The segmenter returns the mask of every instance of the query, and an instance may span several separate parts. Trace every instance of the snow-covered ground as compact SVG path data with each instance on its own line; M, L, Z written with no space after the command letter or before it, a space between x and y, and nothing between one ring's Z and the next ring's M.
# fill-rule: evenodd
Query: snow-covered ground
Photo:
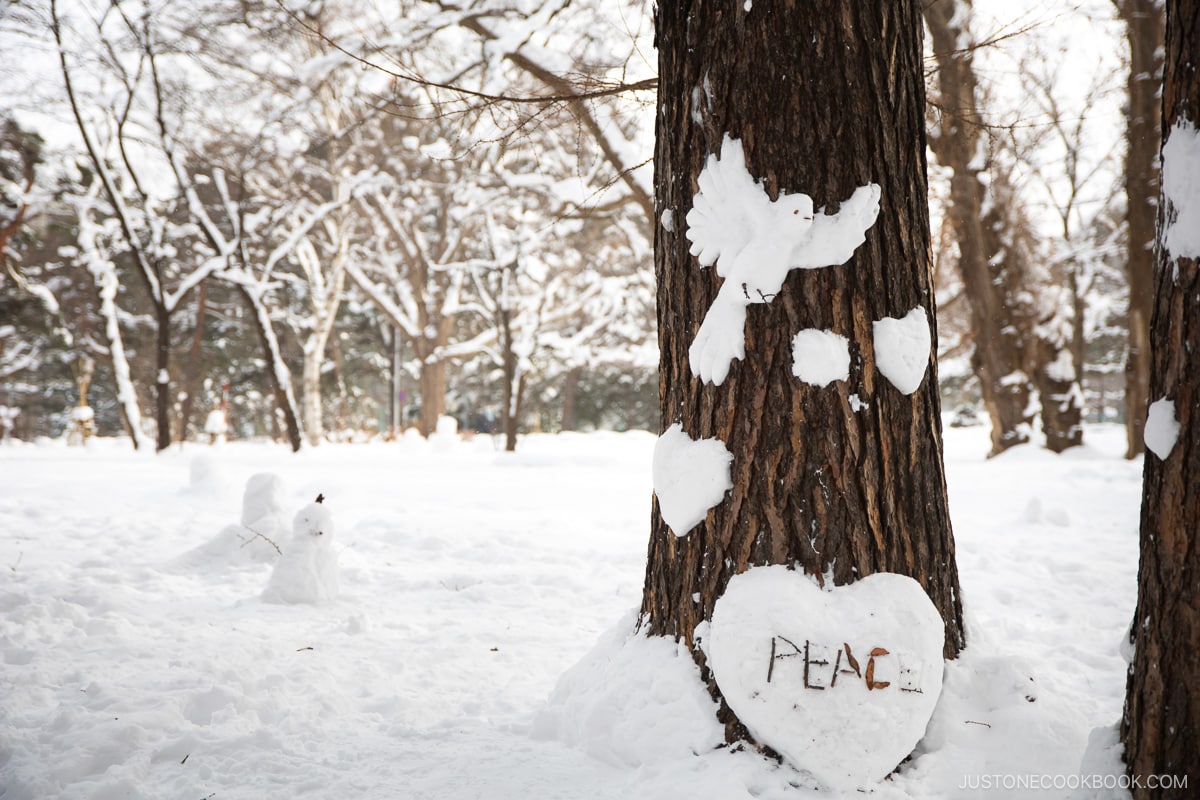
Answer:
M82 450L54 443L0 447L0 799L9 800L384 798L785 798L819 796L810 778L750 753L714 748L721 737L689 660L669 642L631 637L644 572L654 436L644 433L526 436L517 455L498 453L488 437L452 446L417 443L324 446L294 456L279 446L238 443L137 456L123 442L99 441ZM1111 784L1120 767L1114 744L1126 678L1120 644L1134 605L1141 464L1122 460L1123 431L1089 427L1088 446L1058 457L1030 446L987 461L984 429L946 431L946 461L970 645L961 659L946 665L943 694L917 755L873 792L873 797L1121 797L1122 793L1064 788L1077 782ZM271 575L270 560L198 551L241 518L243 486L264 470L280 475L289 516L322 494L335 523L341 594L321 605L266 603L260 597ZM1017 783L1050 787L1024 792Z

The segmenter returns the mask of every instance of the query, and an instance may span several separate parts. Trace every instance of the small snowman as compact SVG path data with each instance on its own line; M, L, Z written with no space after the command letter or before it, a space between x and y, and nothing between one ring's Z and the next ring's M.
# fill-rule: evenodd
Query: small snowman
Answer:
M262 595L264 601L278 603L317 603L337 597L339 589L337 557L332 545L334 529L332 515L323 502L325 497L319 493L315 502L304 507L297 514L293 523L293 535L275 566L267 586Z
M209 561L218 564L273 564L280 556L279 542L286 536L290 521L284 509L285 492L282 480L277 474L265 472L251 476L245 486L240 524L227 525L214 537L184 556L185 560L194 563ZM192 462L193 486L209 486L218 491L221 484L221 475L210 458L202 457Z
M284 509L286 492L282 479L275 473L263 472L254 474L248 479L244 489L241 519L241 526L249 530L252 536L273 541L281 539L286 532L288 521Z

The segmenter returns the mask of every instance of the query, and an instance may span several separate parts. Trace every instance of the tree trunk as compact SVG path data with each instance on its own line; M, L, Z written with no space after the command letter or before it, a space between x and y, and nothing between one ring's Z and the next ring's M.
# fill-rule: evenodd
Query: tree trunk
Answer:
M313 328L303 347L302 391L304 429L310 445L317 447L324 439L323 410L321 376L327 346L335 325L345 283L349 241L345 234L346 224L345 218L342 214L338 226L339 234L336 250L329 260L327 276L322 273L320 257L313 251L312 257L305 260L310 271L308 277ZM340 182L337 187L338 196L344 196L348 191Z
M523 374L518 378L518 359L514 346L511 324L511 311L502 305L497 311L502 355L502 378L504 383L502 397L502 426L505 436L505 451L514 452L516 448L521 401L525 382Z
M171 404L169 372L170 350L170 323L169 312L160 304L156 304L156 375L155 379L156 393L156 424L157 428L156 451L161 452L169 448L172 442L170 421L171 411Z
M507 413L504 421L505 443L505 452L515 452L517 446L520 418L527 377L523 374L516 378L515 387L510 389L511 396L508 401L511 405L511 412Z
M969 34L954 2L928 2L923 14L930 30L938 72L941 125L929 142L940 164L952 169L950 217L959 249L959 267L969 305L974 350L971 361L992 426L992 456L1030 440L1032 382L1025 343L1027 327L1021 318L1029 315L1016 299L1024 281L1023 272L1010 263L1011 249L1004 246L1006 219L994 202L986 203L988 190L980 176L984 171L982 119L978 111L972 48L962 46Z
M698 0L690 3L659 3L656 12L660 84L656 155L656 206L682 221L692 208L698 177L710 154L719 153L726 135L742 140L748 170L772 198L781 192L810 194L814 208L837 205L869 182L881 185L881 210L864 243L847 263L823 269L792 270L774 301L747 307L744 359L735 362L720 386L694 378L687 354L722 281L713 269L698 270L682 225L655 228L662 427L680 423L690 438L718 438L732 454L732 490L689 535L677 537L665 523L655 501L642 608L649 633L684 639L703 668L705 655L693 645L696 625L708 619L731 577L755 565L788 564L843 585L875 572L896 572L917 578L946 620L945 656L953 657L964 644L954 548L946 502L936 366L930 363L919 389L906 396L876 372L872 322L923 307L934 320L926 175L921 11L918 2L754 4ZM830 329L850 340L849 379L820 387L800 382L792 373L792 336L804 328ZM745 735L727 709L723 713L730 737Z
M197 289L196 318L188 354L187 368L184 378L184 398L181 405L178 429L178 441L182 442L187 439L189 426L195 405L195 398L202 384L201 377L201 364L202 348L207 315L207 282L201 282Z
M321 369L324 359L324 342L316 343L317 335L312 334L305 346L302 368L302 406L304 432L310 446L317 446L322 443L324 436L321 383Z
M1032 370L1040 401L1042 427L1048 449L1058 454L1083 443L1083 394L1079 379L1079 369L1083 356L1083 301L1078 290L1077 267L1067 263L1062 280L1067 284L1059 288L1047 287L1042 291L1052 292L1043 297L1042 312L1045 316L1039 320L1034 333L1035 361Z
M334 367L335 379L337 390L337 396L336 411L334 417L334 429L340 440L346 429L346 417L348 409L349 397L345 378L344 359L339 337L333 335L330 339L331 356ZM358 426L364 424L359 420Z
M1160 142L1160 108L1158 94L1162 70L1163 10L1161 0L1114 0L1120 17L1125 22L1130 58L1127 82L1128 104L1125 176L1127 239L1127 276L1129 289L1128 352L1125 368L1125 403L1128 459L1143 454L1143 431L1149 399L1150 346L1149 325L1153 302L1153 283L1156 200L1158 196L1158 157Z
M1036 374L1036 382L1040 398L1042 424L1047 449L1058 454L1083 443L1082 412L1082 397L1073 364L1069 363L1070 350L1044 339L1038 343L1045 351L1040 360L1041 364Z
M111 361L117 397L125 427L129 431L133 448L138 450L151 445L141 428L141 411L136 389L132 379L119 325L119 310L116 305L116 300L119 284L114 265L106 260L95 259L88 267L93 276L99 297L99 311L104 321L103 334ZM85 214L80 214L81 229L88 225Z
M1200 493L1196 489L1200 468L1200 314L1195 301L1200 288L1200 244L1166 239L1167 226L1193 234L1200 226L1200 207L1184 198L1170 196L1172 181L1186 181L1200 150L1196 128L1200 113L1200 5L1179 0L1167 0L1163 101L1162 191L1160 195L1151 340L1150 398L1160 398L1154 408L1179 424L1177 439L1160 419L1147 437L1142 498L1138 598L1131 635L1134 648L1121 733L1129 774L1144 783L1133 791L1134 798L1193 798L1200 782L1200 603ZM1150 775L1186 776L1187 786L1151 791L1144 782Z
M436 431L438 418L445 412L445 363L441 361L421 361L419 380L421 393L419 427L421 435L427 437Z
M302 447L302 437L297 406L291 382L291 373L283 359L268 313L261 299L255 297L251 290L240 283L236 285L239 292L250 308L251 314L267 364L268 381L276 400L277 407L284 418L284 428L289 443L293 450L298 452Z
M578 426L578 412L577 408L578 396L578 389L583 370L579 365L570 369L565 375L563 385L561 431L575 431Z

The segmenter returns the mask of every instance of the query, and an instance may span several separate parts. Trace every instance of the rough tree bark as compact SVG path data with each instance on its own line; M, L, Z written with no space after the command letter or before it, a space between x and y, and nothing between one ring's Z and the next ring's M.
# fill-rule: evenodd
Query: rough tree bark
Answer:
M1121 732L1129 773L1145 783L1133 791L1134 798L1194 798L1200 779L1200 602L1200 468L1200 312L1195 301L1200 289L1200 247L1194 240L1200 217L1192 185L1191 204L1177 205L1182 198L1170 196L1174 170L1184 174L1200 160L1200 136L1195 129L1200 119L1200 5L1182 0L1169 0L1166 5L1165 55L1162 100L1162 176L1155 261L1153 313L1150 324L1151 359L1149 397L1170 400L1179 429L1173 448L1160 423L1153 437L1147 435L1142 501L1138 598L1131 635L1134 647ZM1187 786L1150 790L1144 780L1151 775L1187 776ZM1166 227L1170 224L1192 236L1191 244L1166 239ZM1179 136L1179 151L1170 140Z
M695 0L657 4L656 17L660 78L655 181L658 212L671 211L676 224L655 226L662 427L679 423L691 438L718 437L732 454L732 490L698 527L680 539L671 532L654 504L642 609L648 633L684 640L703 669L705 656L693 644L696 624L709 619L730 578L755 565L786 564L844 585L878 571L914 576L926 590L946 621L945 655L952 658L964 644L953 541L946 503L936 371L932 362L917 392L904 396L876 371L871 321L904 315L919 305L934 319L926 175L921 11L919 2L844 3L839 0L753 4ZM699 270L682 223L693 204L697 176L727 134L742 141L750 174L764 178L768 195L800 191L831 210L868 182L882 186L880 216L851 260L842 266L792 272L774 301L747 309L745 360L735 361L723 385L703 383L691 373L687 351L722 281L713 269ZM850 339L850 378L820 388L802 383L792 374L792 336L803 328L830 329ZM727 707L722 713L730 738L746 736Z
M1158 175L1157 160L1160 143L1160 109L1158 93L1163 65L1161 47L1164 37L1164 16L1162 0L1113 0L1119 15L1125 25L1129 50L1127 140L1124 183L1126 196L1127 260L1126 270L1129 288L1128 352L1125 370L1125 403L1128 459L1143 454L1143 431L1149 399L1148 393L1150 364L1149 322L1153 304L1153 284L1156 199L1158 195Z
M1015 300L1024 278L1004 247L1003 231L995 226L1005 224L995 208L985 214L987 187L980 178L986 167L982 155L984 129L977 103L977 85L968 30L965 23L969 16L958 13L958 2L933 2L926 5L923 16L930 30L937 70L940 125L929 144L940 164L952 169L950 217L959 249L959 268L969 304L974 349L971 361L992 426L992 456L1029 440L1032 386L1024 334L1028 329L1026 308Z

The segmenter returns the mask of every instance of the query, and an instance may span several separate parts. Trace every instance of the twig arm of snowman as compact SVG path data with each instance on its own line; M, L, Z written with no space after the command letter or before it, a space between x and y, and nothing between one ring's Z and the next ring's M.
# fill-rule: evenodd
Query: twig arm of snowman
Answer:
M779 292L791 269L811 269L845 263L862 242L878 214L880 190L874 183L858 188L834 215L814 213L811 197L803 194L782 194L773 202L747 169L741 142L726 135L719 155L710 155L698 179L698 190L686 219L691 254L697 256L700 267L714 266L724 281L705 317L689 350L690 369L703 381L719 385L726 379L732 360L744 358L746 306L756 303L769 303Z

